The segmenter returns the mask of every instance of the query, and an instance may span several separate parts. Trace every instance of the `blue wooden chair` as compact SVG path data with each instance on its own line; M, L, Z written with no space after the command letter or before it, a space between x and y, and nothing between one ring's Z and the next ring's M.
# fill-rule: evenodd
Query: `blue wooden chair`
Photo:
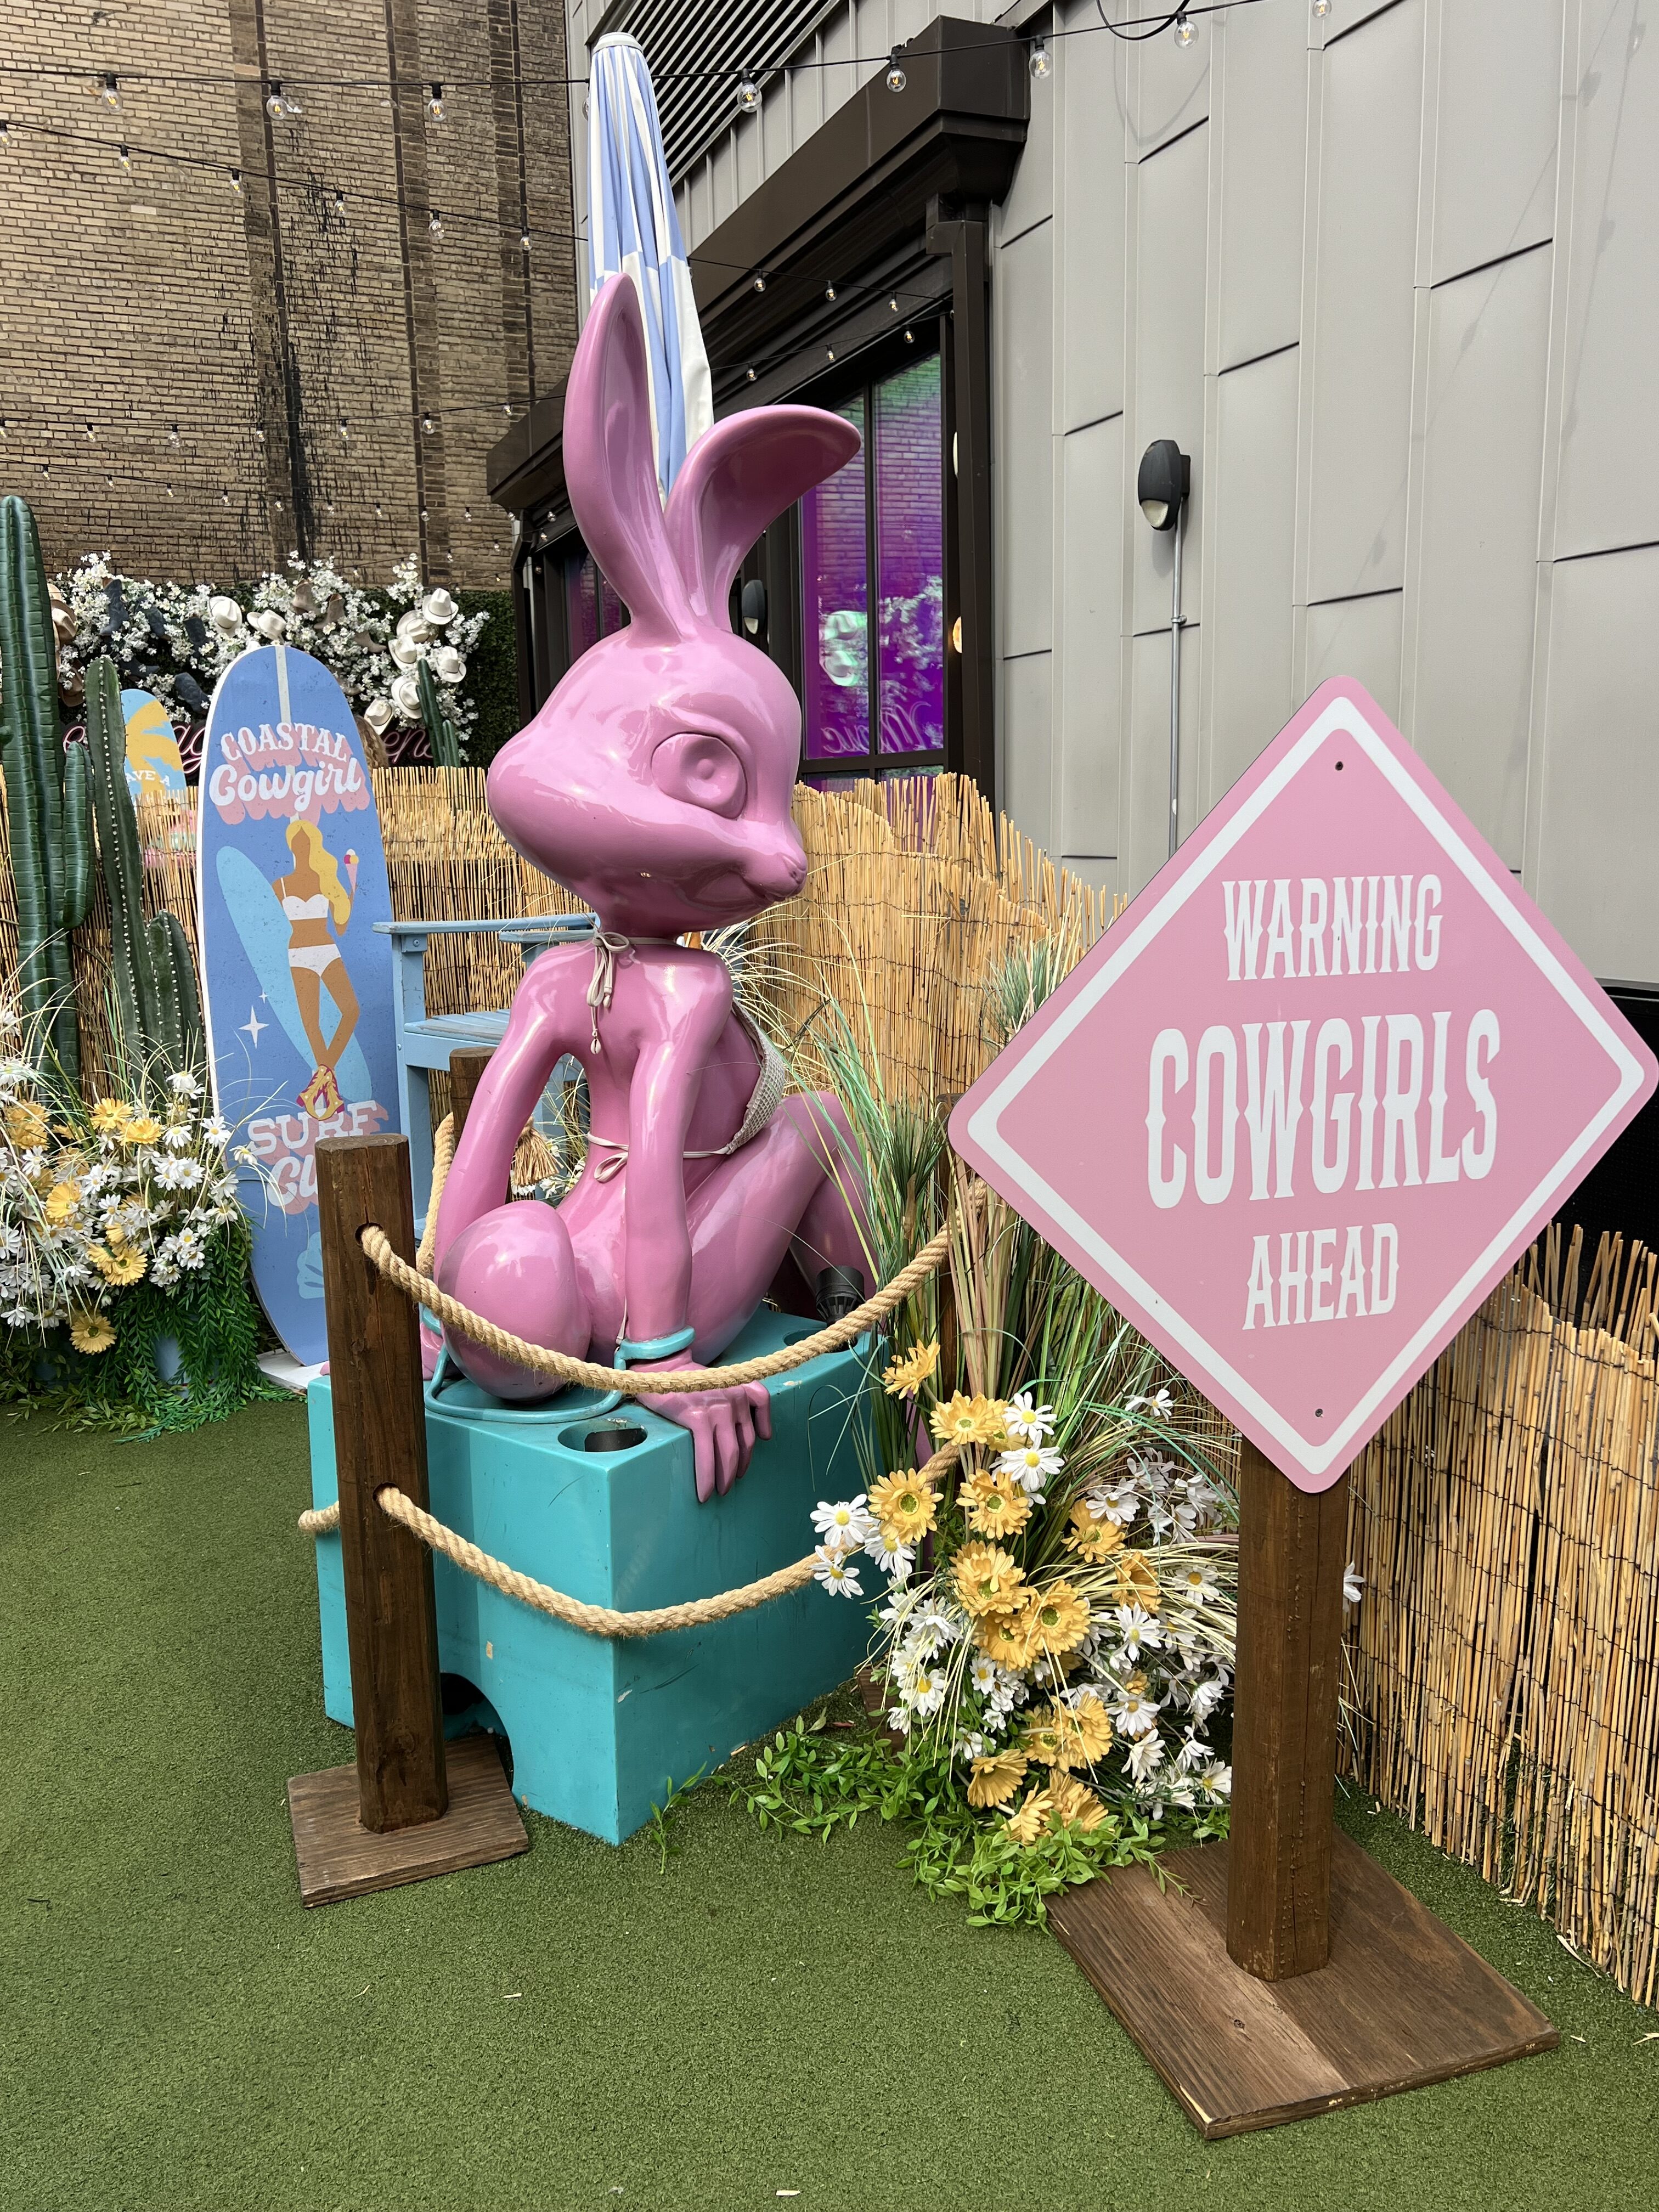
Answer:
M394 974L394 1025L398 1067L398 1109L401 1130L409 1141L417 1231L422 1228L433 1167L428 1078L434 1070L447 1071L451 1052L463 1046L490 1050L502 1040L509 1017L505 1010L430 1015L426 1009L423 958L429 941L437 936L493 935L522 951L526 966L545 948L591 935L598 922L592 913L492 921L397 921L375 925L392 939ZM582 1073L579 1062L568 1055L556 1065L536 1118L537 1127L548 1135L558 1126L562 1093Z

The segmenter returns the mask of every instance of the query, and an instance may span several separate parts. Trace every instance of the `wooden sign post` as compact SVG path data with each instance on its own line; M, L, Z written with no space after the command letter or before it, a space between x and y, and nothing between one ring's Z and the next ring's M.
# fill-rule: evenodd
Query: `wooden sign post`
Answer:
M428 1504L425 1418L416 1308L366 1257L360 1241L362 1229L377 1224L406 1259L416 1250L406 1139L376 1135L323 1140L316 1152L346 1615L356 1740L356 1765L292 1778L289 1792L303 1902L309 1905L501 1858L528 1849L528 1839L490 1737L475 1734L447 1748L444 1742L432 1558L426 1547L380 1510L377 1492L395 1486L424 1509Z
M1231 2135L1494 2063L1554 2042L1551 2025L1332 1826L1349 1467L1659 1081L1653 1055L1363 690L1340 678L1321 688L957 1104L950 1128L955 1147L1240 1430L1238 1616L1231 1843L1170 1856L1168 1890L1144 1872L1111 1876L1051 1905L1049 1920L1204 2132Z

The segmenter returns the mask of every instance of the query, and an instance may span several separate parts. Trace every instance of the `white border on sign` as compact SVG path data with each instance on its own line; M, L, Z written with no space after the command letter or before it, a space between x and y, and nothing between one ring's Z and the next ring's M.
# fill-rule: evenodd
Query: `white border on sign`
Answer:
M1486 867L1350 698L1334 699L1085 985L1037 1042L973 1114L968 1125L969 1137L1168 1332L1199 1370L1219 1382L1310 1475L1323 1475L1340 1459L1351 1459L1376 1426L1375 1414L1504 1250L1570 1181L1574 1168L1642 1084L1641 1066L1585 991ZM1318 1439L1308 1438L1230 1365L1202 1334L1080 1215L1000 1133L1000 1119L1038 1073L1328 739L1338 732L1358 743L1613 1063L1620 1079L1604 1106L1518 1206L1334 1431Z

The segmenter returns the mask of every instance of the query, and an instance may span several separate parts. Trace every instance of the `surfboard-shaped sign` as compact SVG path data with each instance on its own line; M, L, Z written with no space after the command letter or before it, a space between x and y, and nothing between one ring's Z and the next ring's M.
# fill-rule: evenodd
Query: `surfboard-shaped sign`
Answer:
M252 1225L254 1282L273 1326L295 1359L310 1365L327 1357L314 1154L319 1138L374 1133L395 1124L397 1076L389 942L374 927L392 918L385 860L368 769L353 715L332 674L313 657L280 644L247 650L222 676L210 705L200 775L198 871L207 1040L217 1109L234 1128L244 1205Z
M139 689L125 689L121 695L125 739L125 775L135 806L145 799L167 793L183 793L187 784L178 742L165 707L155 696Z

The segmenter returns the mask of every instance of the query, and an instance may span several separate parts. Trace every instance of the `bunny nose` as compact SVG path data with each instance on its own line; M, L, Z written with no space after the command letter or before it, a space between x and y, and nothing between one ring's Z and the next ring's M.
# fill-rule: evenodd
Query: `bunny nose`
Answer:
M756 889L775 899L793 896L804 885L807 869L805 854L794 842L780 840L775 845L760 848L746 859L744 872Z

